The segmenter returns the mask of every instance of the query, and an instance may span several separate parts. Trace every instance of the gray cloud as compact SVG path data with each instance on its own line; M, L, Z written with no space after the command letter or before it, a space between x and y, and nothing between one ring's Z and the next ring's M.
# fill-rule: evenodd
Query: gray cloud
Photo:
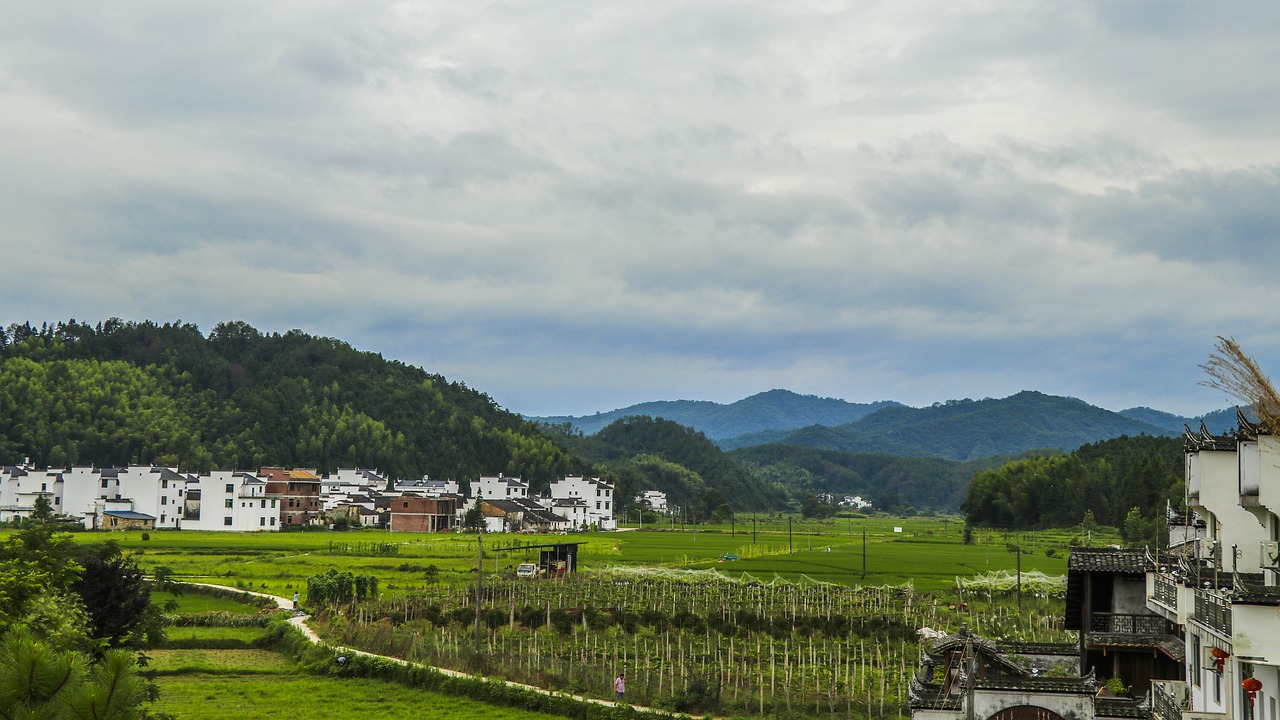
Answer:
M528 414L590 412L655 398L734 399L775 386L857 400L889 398L918 403L1041 389L1116 408L1141 404L1194 413L1224 401L1195 383L1215 334L1233 334L1267 366L1280 366L1280 336L1273 328L1280 145L1274 138L1279 57L1270 32L1280 11L1260 2L1223 14L1193 3L1051 5L880 3L649 3L635 7L577 3L274 3L93 5L69 1L0 11L0 259L23 274L10 282L1 322L111 316L215 322L238 317L273 331L299 327L448 374Z

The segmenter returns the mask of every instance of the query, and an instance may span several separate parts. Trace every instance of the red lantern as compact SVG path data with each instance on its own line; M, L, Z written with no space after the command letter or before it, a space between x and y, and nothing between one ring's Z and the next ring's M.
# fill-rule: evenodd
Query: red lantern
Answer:
M1251 677L1243 680L1241 684L1242 688L1246 691L1248 700L1252 709L1253 705L1254 706L1256 695L1262 689L1263 685L1258 679Z
M1216 665L1215 670L1218 674L1222 674L1225 661L1230 656L1229 652L1221 648L1212 647L1209 652Z

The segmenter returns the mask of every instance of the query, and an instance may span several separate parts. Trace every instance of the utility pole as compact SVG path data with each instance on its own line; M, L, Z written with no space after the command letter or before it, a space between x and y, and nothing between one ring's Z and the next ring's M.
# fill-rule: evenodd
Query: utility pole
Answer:
M756 545L758 541L757 534L757 516L753 515L752 517L753 533L753 537L752 544Z
M793 552L793 543L792 522L792 518L788 515L788 531L789 549L789 553Z
M1017 587L1018 609L1020 615L1022 611L1022 594L1021 571L1021 545L1016 545L1017 557L1017 562L1016 566L1017 570Z
M477 574L476 597L475 640L475 651L478 659L482 651L482 608L483 586L483 553L482 532L477 531Z

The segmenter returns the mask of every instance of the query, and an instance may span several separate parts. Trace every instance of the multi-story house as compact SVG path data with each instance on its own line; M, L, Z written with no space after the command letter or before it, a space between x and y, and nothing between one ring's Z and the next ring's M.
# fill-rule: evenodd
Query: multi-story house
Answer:
M460 496L451 494L431 496L423 496L406 494L398 497L389 498L390 530L395 531L430 532L453 530L457 525L459 509L465 500Z
M612 530L617 528L613 512L615 508L613 500L614 488L612 484L597 478L569 476L551 483L550 492L552 500L567 499L579 499L587 504L588 525L593 525L602 530Z
M1185 680L1152 683L1151 704L1153 715L1160 720L1179 720L1183 717L1264 720L1280 718L1280 515L1280 440L1238 415L1239 428L1233 435L1213 436L1202 426L1198 433L1186 432L1184 471L1188 508L1205 520L1205 536L1182 543L1180 555L1160 564L1148 574L1147 606L1177 624L1183 630L1186 656Z
M483 477L470 483L470 493L469 497L473 500L480 498L487 500L508 500L528 497L529 485L519 478L510 478L499 475L495 477Z
M63 472L58 470L38 470L25 463L19 466L6 466L0 469L0 521L11 521L16 519L30 517L35 507L36 499L41 496L47 498L54 512L61 514L61 493L63 485Z
M280 517L279 498L266 496L267 481L251 473L223 470L192 477L187 483L184 496L182 528L189 529L227 531L278 531Z
M280 509L280 522L282 526L315 524L321 521L322 515L321 492L321 479L315 472L303 469L286 470L279 467L263 467L258 475L266 480L265 496L279 500Z

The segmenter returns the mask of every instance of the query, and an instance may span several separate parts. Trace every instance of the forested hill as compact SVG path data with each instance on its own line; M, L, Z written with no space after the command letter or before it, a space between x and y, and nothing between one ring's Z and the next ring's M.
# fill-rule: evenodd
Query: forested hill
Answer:
M157 464L192 470L255 469L265 464L333 470L339 467L376 467L393 477L433 477L463 480L501 472L530 480L537 488L564 474L590 472L531 423L498 407L487 395L421 369L355 349L339 340L311 336L299 331L265 334L242 322L220 323L205 337L194 324L110 321L93 326L73 321L50 326L12 325L0 334L0 463L16 463L27 457L38 466Z
M897 513L910 513L914 511L957 511L966 496L970 480L974 473L1003 465L1009 458L989 457L965 461L926 457L905 457L876 454L857 454L787 445L759 445L731 451L729 455L743 464L760 478L785 487L794 495L830 493L837 496L857 495L873 503L876 509Z
M838 399L799 394L776 388L729 404L685 400L648 402L602 413L580 417L566 416L535 418L529 419L551 424L568 424L584 434L593 434L620 419L637 416L666 419L699 431L712 440L718 441L751 433L773 432L779 433L812 425L833 426L855 421L880 408L898 404L893 402L853 403Z
M668 420L637 416L619 419L590 437L563 425L549 428L561 432L561 441L578 456L606 467L608 475L616 481L619 497L630 497L643 490L656 489L667 493L669 502L680 507L695 507L699 509L698 517L706 518L723 505L739 510L759 510L784 506L787 494L781 487L763 480L748 472L700 432Z
M1183 455L1181 438L1144 436L1119 438L1083 446L1068 455L1030 457L1013 461L995 469L974 474L964 506L967 521L975 525L1013 529L1047 527L1065 527L1080 524L1088 516L1090 521L1120 527L1126 540L1150 540L1168 505L1179 509L1183 504Z
M1075 399L1025 391L1003 399L957 400L922 408L902 406L885 407L855 422L833 428L815 426L792 432L772 442L856 453L871 453L904 456L927 456L964 460L993 456L1015 456L1029 451L1048 448L1070 451L1084 444L1126 435L1168 436L1181 433L1132 419Z

